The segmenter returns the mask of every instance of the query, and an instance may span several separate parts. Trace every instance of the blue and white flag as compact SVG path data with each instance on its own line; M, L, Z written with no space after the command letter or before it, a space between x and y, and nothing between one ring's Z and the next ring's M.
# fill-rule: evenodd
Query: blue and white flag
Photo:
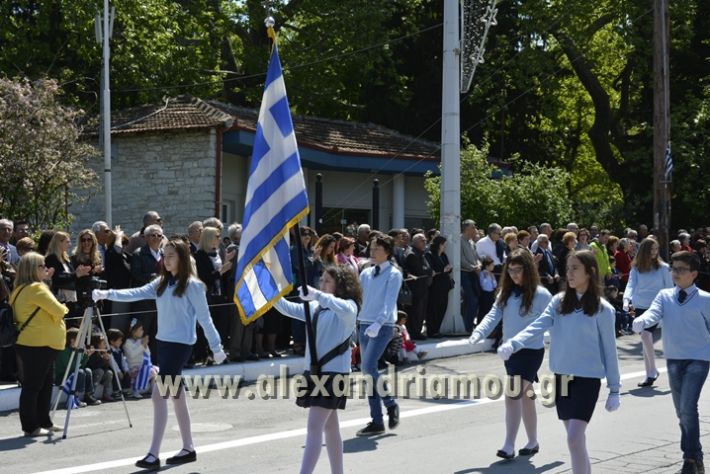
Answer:
M670 182L672 179L673 164L671 152L671 146L670 142L669 142L665 152L664 162L664 166L665 174L664 172L665 181Z
M243 228L235 276L235 294L234 299L243 322L247 324L257 319L272 307L275 301L292 290L293 284L289 246L289 229L308 213L308 201L301 164L277 47L274 45L268 69L255 137L246 195Z
M150 356L147 352L144 352L142 364L138 373L133 383L133 390L141 392L147 389L150 381L152 369L152 364Z
M66 380L64 386L63 384L62 390L67 396L67 409L70 409L70 401L71 403L71 409L75 409L80 407L79 401L75 395L71 397L71 392L72 384L74 377L74 372Z

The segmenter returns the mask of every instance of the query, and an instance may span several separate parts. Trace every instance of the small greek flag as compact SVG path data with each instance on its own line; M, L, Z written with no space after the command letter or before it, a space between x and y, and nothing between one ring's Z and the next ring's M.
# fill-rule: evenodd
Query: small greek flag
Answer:
M308 213L308 199L280 61L276 45L274 45L269 65L254 141L245 201L244 224L235 275L235 302L242 320L246 324L256 320L272 307L276 300L291 291L293 284L289 244L289 229Z
M665 180L669 182L672 180L673 163L672 158L671 150L671 146L670 142L669 142L665 152L664 164L665 174Z
M61 390L67 395L67 409L75 409L80 407L79 401L76 396L72 396L71 393L72 384L74 379L74 374L72 373L67 379ZM71 401L71 407L69 406Z
M150 356L147 352L144 352L143 361L140 369L134 381L133 386L133 391L143 391L147 389L150 381L152 369L152 365L151 361Z

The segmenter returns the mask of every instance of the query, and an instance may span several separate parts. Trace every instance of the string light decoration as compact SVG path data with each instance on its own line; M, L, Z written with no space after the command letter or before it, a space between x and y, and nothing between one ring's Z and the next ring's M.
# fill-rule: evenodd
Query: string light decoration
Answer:
M461 29L460 80L460 93L466 93L470 89L477 66L484 62L485 43L490 27L497 25L496 16L498 11L496 7L497 0L461 0Z

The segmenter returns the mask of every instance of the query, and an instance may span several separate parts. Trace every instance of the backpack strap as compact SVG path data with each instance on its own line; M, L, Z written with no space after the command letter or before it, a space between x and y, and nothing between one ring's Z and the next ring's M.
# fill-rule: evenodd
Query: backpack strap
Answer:
M324 366L327 363L336 357L345 353L350 346L351 338L349 336L346 340L341 343L336 347L332 349L321 358L319 359L318 364L319 368Z
M35 316L41 308L38 305L37 308L33 311L28 319L24 322L20 328L18 328L18 336L27 326ZM23 285L19 290L14 299L11 303L11 307L17 300L17 299L22 291L29 285Z
M350 346L351 337L348 337L347 339L334 348L329 351L317 361L317 365L319 372L322 367L327 363L336 357L345 353ZM319 317L321 312L327 309L321 306L319 306L314 315L312 323L314 336L317 340L317 325Z

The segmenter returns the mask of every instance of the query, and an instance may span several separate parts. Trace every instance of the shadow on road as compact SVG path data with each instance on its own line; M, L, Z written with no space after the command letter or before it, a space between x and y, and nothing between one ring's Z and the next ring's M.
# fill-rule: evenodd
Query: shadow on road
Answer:
M375 451L378 446L378 441L387 438L397 436L391 432L380 436L366 437L356 437L344 441L343 445L344 449L344 453L353 453L371 451Z
M518 458L511 460L503 460L493 463L487 467L475 467L456 471L452 474L495 474L504 473L529 474L544 473L565 464L561 461L557 461L540 466L535 466L532 462L534 458Z

